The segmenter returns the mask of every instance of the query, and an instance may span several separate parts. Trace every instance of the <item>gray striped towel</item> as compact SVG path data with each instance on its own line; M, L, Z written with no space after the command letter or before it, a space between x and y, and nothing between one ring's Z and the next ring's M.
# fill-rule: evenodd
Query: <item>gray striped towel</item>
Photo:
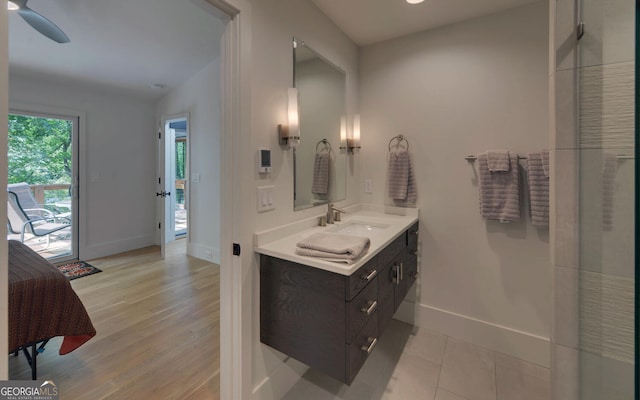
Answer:
M508 172L498 172L490 173L488 166L487 153L478 154L479 180L479 190L480 210L481 216L487 219L498 220L502 222L509 222L518 221L520 217L520 207L519 166L517 157L510 157L510 167Z
M487 152L487 156L488 168L490 172L508 172L510 167L510 156L508 150L491 150Z
M531 153L527 155L528 177L528 183L530 203L530 214L533 225L537 227L549 227L549 179L544 168L544 153ZM547 153L547 164L548 162L548 151Z
M329 169L330 153L316 153L315 155L313 173L312 189L312 193L317 194L327 194L328 190L329 178Z
M549 153L549 151L547 150L543 150L541 154L542 154L542 166L544 174L544 176L548 178L550 173Z
M603 155L602 186L603 201L602 206L602 227L603 231L613 231L614 196L615 188L615 179L618 163L616 153L606 152Z
M389 177L388 194L394 201L404 203L412 204L416 202L417 195L415 179L410 156L407 150L396 152L389 153L389 160L388 171Z

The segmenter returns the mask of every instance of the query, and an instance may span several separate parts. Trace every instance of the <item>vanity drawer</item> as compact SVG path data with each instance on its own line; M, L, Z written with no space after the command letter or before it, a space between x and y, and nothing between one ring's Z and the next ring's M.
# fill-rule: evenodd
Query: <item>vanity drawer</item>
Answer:
M351 301L362 289L376 278L378 271L378 257L374 257L351 275L347 277L347 283L346 288L347 292L345 295L347 301Z
M377 328L378 326L377 313L373 313L372 316L358 335L354 339L351 344L347 346L346 351L347 352L346 357L346 383L351 385L351 383L371 352L373 351L377 344Z
M396 256L405 250L406 246L406 238L405 233L403 233L378 254L378 261L380 266L384 267L390 263Z
M368 320L377 312L378 306L377 278L374 278L372 282L368 285L351 301L346 303L347 309L347 318L346 341L347 343L351 343L353 338L357 335Z

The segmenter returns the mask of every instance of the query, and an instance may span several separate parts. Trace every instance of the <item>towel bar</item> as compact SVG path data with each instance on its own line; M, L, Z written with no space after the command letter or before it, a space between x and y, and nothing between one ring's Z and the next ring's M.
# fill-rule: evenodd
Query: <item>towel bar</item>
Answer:
M635 156L631 155L617 155L617 159L621 160L628 159L635 159ZM464 157L466 161L471 162L475 162L473 161L477 160L477 156L473 155L468 155ZM518 155L518 160L527 159L527 157Z
M463 158L469 162L474 162L476 159L477 161L477 156L473 155L468 155ZM527 159L527 157L526 156L522 156L518 155L518 159L520 160Z

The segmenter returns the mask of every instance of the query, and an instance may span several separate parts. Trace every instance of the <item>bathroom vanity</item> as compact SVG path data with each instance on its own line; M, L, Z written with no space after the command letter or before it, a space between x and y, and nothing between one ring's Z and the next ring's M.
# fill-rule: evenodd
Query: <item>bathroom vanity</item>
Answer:
M417 277L418 221L416 216L365 215L356 213L338 225L322 229L344 234L363 234L370 230L371 248L359 261L351 265L344 265L295 254L295 245L303 236L320 231L319 227L307 229L256 249L260 256L260 326L261 342L341 381L350 384L376 345L385 328Z

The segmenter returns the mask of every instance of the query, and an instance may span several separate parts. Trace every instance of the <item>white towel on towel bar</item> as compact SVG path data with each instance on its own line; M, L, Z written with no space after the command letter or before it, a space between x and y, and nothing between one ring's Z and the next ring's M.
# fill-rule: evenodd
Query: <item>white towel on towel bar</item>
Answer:
M510 155L508 150L489 150L487 153L487 160L488 168L490 172L508 172L510 168Z
M530 214L533 225L539 227L549 227L549 180L548 176L545 172L544 163L544 152L541 153L531 153L527 155L527 167L530 207ZM547 164L548 162L548 151L547 153Z
M505 172L490 172L488 165L488 157L487 153L478 154L479 182L479 199L481 216L487 219L496 220L503 222L511 222L518 221L520 217L520 198L519 175L519 165L517 156L510 157L510 164L509 171Z

